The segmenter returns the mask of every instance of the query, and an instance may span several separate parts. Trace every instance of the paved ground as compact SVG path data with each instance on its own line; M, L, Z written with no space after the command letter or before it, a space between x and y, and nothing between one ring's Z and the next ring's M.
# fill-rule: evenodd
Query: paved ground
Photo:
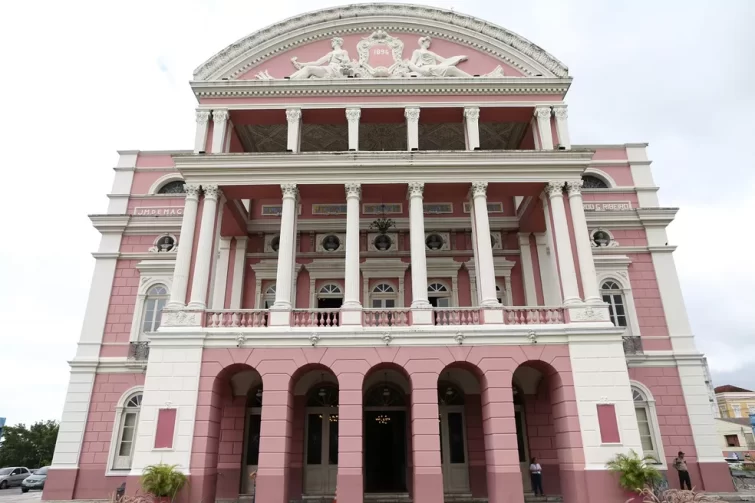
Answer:
M34 503L41 500L42 491L30 491L25 494L22 493L20 487L15 487L8 489L0 490L0 503Z

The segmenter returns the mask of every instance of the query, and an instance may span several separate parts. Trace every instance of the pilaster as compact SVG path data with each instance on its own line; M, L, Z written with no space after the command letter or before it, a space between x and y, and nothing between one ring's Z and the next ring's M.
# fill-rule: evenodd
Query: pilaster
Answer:
M229 113L227 109L219 109L217 110L213 110L212 114L213 118L212 153L222 153L224 148L226 132L229 118Z
M219 241L218 251L218 255L214 280L214 285L211 308L216 310L223 309L225 304L225 296L228 277L228 271L230 256L231 242L232 238L228 237L221 237Z
M420 108L416 107L405 108L405 114L407 130L407 150L412 151L418 150L419 135L418 124L420 113Z
M346 108L346 116L348 124L348 147L350 151L359 151L359 129L361 113L361 109L357 108Z
M467 150L475 150L480 148L479 121L480 109L477 107L467 107L464 109L465 127Z
M534 271L530 241L530 233L519 233L520 258L524 283L524 289L526 306L538 306Z
M556 121L556 126L559 148L562 150L571 150L571 146L568 125L568 110L566 105L556 105L553 107L553 111Z
M540 144L542 150L553 150L554 146L553 143L551 123L551 106L537 106L535 109L535 119L536 117L539 132Z
M240 309L242 304L243 288L246 271L246 252L248 239L245 235L244 237L235 237L234 275L233 277L230 307L232 309Z

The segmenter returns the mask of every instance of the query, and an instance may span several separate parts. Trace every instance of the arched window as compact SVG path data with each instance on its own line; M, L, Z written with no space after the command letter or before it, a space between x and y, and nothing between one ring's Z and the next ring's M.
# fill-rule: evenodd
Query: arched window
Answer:
M152 286L148 291L145 301L144 317L142 323L142 332L145 333L155 332L160 326L161 313L169 297L167 288L161 284Z
M339 393L338 388L334 383L324 382L317 385L313 386L307 396L306 407L337 407L339 403Z
M386 283L379 283L372 289L371 298L371 304L372 308L392 308L396 307L397 294L393 286Z
M450 307L451 294L448 288L444 284L437 282L433 282L428 285L428 297L430 304L434 307Z
M438 385L438 402L441 406L464 405L464 393L459 388L459 387L452 383L447 381L441 381Z
M275 301L276 291L276 286L277 285L273 284L266 289L264 297L264 308L269 309L273 305Z
M614 325L620 327L627 327L627 317L625 308L626 304L621 287L614 280L606 280L601 286L601 293L603 301L607 303L609 307L609 316Z
M328 297L326 296L334 297L338 297L342 296L342 292L339 286L335 284L327 284L320 288L319 293L319 297Z
M583 188L588 189L604 189L609 187L606 182L600 178L596 176L590 175L583 175L582 178L583 184Z
M165 184L158 190L157 194L182 194L186 192L184 187L185 183L183 180L175 180Z
M133 453L142 399L142 393L140 392L128 398L121 412L115 455L113 465L113 469L130 469Z
M364 407L386 407L405 406L406 402L404 393L399 387L394 384L389 382L375 385L367 392L364 398Z
M648 398L644 392L636 386L632 386L633 399L643 453L653 457L660 462L662 458L659 451L659 447L656 424L654 405Z

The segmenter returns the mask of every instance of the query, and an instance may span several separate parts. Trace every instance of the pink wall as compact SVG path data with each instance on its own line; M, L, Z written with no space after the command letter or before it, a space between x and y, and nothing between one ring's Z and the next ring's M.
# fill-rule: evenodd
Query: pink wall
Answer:
M635 305L642 336L648 339L643 339L643 345L646 350L654 350L671 349L668 337L668 329L652 260L651 253L628 254L632 262L629 267L629 273ZM656 339L660 337L665 339Z
M127 390L144 384L144 374L140 373L127 374L121 373L112 374L96 374L95 381L82 446L80 461L80 468L73 498L80 499L99 499L115 491L119 485L125 481L128 474L127 470L120 476L105 476L117 404Z
M648 245L645 229L609 229L620 246L646 246Z
M596 164L591 166L592 167L605 173L612 178L618 187L629 186L633 186L634 184L633 178L631 173L631 169L629 165L618 166L614 165L604 165Z
M102 346L100 356L127 356L129 340L139 282L139 272L135 269L137 260L118 260L107 314Z
M147 253L161 235L124 235L121 242L120 251L122 253ZM175 235L177 239L179 239L179 235Z
M594 161L603 160L628 160L625 147L622 146L618 148L599 147L594 150L596 150L592 160Z

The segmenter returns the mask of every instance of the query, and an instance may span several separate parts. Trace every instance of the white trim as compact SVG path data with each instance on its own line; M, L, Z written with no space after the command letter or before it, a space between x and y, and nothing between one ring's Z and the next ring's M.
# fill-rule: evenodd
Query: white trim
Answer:
M150 187L148 194L151 195L165 195L163 194L158 194L159 189L168 183L175 181L182 181L184 180L180 173L175 172L171 172L157 179ZM171 196L176 197L183 197L179 194L171 194Z
M655 449L655 455L660 464L660 469L664 470L667 469L667 465L663 443L663 438L660 431L656 406L656 402L654 397L650 390L641 382L630 379L630 387L636 388L644 395L647 406L648 420L651 432L652 439Z
M106 476L121 476L128 475L130 468L118 469L113 469L116 453L120 445L120 437L122 430L123 415L126 408L127 401L137 394L142 394L142 401L144 396L144 385L140 385L127 389L121 396L116 405L110 444L105 473ZM141 412L141 407L137 416L137 421L134 428L134 434L132 442L132 461L138 432L139 420L139 416Z
M175 260L167 261L158 261L146 260L137 264L136 268L140 273L140 282L137 293L132 320L130 333L129 342L136 342L142 340L146 340L147 333L142 332L142 325L147 294L152 287L158 285L163 285L167 290L167 295L166 306L170 299L170 293L172 289L173 272L175 264Z

